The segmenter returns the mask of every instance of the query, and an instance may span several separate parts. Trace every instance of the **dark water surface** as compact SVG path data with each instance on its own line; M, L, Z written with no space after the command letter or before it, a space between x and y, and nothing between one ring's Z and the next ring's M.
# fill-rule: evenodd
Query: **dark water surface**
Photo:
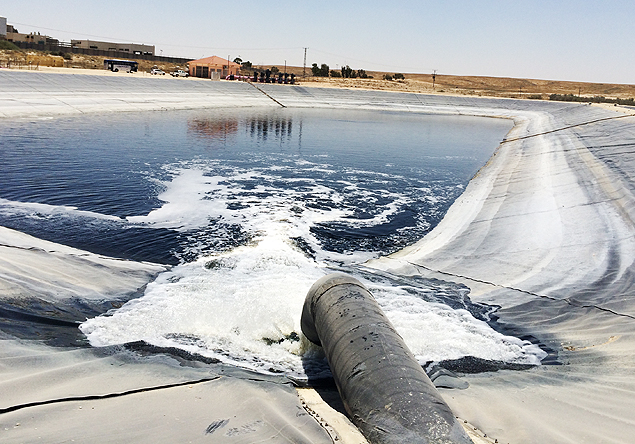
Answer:
M511 121L487 118L341 110L245 109L128 113L1 123L0 224L48 240L115 257L175 265L149 286L144 296L111 313L88 320L81 328L94 346L140 341L163 347L175 347L263 371L300 371L299 357L308 353L296 339L302 300L312 282L331 269L345 270L367 280L371 290L421 362L470 356L509 362L536 362L537 351L527 343L497 333L484 323L489 308L469 303L466 288L441 282L401 281L366 276L354 267L366 260L398 250L422 238L438 222L475 173L486 162L512 125ZM431 336L440 344L429 345Z
M230 179L244 171L256 171L263 176L240 182L241 192L229 198L228 207L236 210L247 193L256 200L269 194L249 193L263 185L292 190L316 208L345 208L351 212L339 220L316 224L311 230L325 248L337 251L394 251L420 238L435 225L475 172L483 165L511 125L509 121L495 119L352 111L280 110L249 110L129 113L0 123L2 162L0 180L0 198L5 199L0 210L0 224L50 240L112 256L174 264L182 260L190 241L172 229L152 228L96 219L61 207L119 217L144 215L163 205L158 196L176 166L187 162L214 164L205 174L219 174ZM321 195L310 190L314 183L323 184L343 200L333 201L334 195ZM44 204L50 207L16 209L11 202ZM375 218L390 207L389 214L374 223L354 223Z

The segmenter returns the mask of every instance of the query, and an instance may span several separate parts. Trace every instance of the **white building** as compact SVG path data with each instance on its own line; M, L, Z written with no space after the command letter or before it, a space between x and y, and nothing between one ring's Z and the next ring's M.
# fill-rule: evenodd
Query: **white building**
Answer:
M2 37L6 37L7 31L7 19L4 17L0 17L0 36Z
M79 48L100 50L105 51L112 51L123 52L136 55L154 55L155 49L154 45L149 45L126 43L119 43L88 40L71 40L71 46Z

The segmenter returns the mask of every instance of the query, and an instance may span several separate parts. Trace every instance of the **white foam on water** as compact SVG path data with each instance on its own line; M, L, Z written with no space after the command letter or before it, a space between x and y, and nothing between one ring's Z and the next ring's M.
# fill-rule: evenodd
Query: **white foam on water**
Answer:
M537 346L528 341L504 335L494 330L485 322L477 319L466 309L453 309L444 304L428 302L409 293L402 288L394 286L377 286L377 284L366 283L395 328L400 334L419 362L423 364L430 361L438 361L458 359L465 356L472 356L493 361L500 361L512 363L538 365L547 354Z
M235 169L221 174L215 163L175 164L168 169L173 178L162 183L164 190L159 197L165 204L148 214L129 217L128 222L151 227L171 228L190 233L211 225L236 224L253 235L248 243L221 253L203 255L194 262L178 265L149 284L143 297L130 301L119 309L84 322L80 327L92 345L102 346L142 340L157 346L176 347L258 371L279 371L302 374L303 343L297 340L301 311L307 291L316 280L328 272L328 266L358 264L376 256L376 252L337 253L324 250L310 230L317 223L338 221L357 226L371 226L385 221L408 201L408 197L382 190L372 192L351 181L341 192L310 177L290 179L275 174L286 171L286 167L259 169ZM537 364L544 353L530 343L502 335L464 310L453 310L442 304L429 303L397 287L371 285L378 301L421 363L471 355L485 359ZM352 219L353 210L340 205L345 199L344 193L354 193L361 199L375 200L374 193L391 196L392 202L370 219ZM297 246L296 238L302 238L316 254L308 255ZM339 203L331 206L315 205L321 201ZM311 169L317 166L306 161L302 168Z
M151 225L156 228L167 228L185 231L205 227L209 222L209 218L222 213L226 208L222 200L202 199L202 197L214 191L222 193L227 191L227 187L219 184L223 178L219 176L204 176L202 171L198 169L179 169L170 183L161 183L166 189L157 196L161 201L165 202L161 207L152 211L146 216L130 216L126 218L131 223Z
M120 222L123 220L118 217L89 211L80 210L74 206L53 205L38 203L12 201L6 199L0 198L0 214L7 215L18 215L31 218L38 219L56 217L78 217L114 221Z
M102 316L88 320L80 327L93 345L98 346L143 340L158 346L174 346L249 368L267 371L273 368L279 371L301 372L301 343L290 338L293 332L299 332L299 322L304 298L312 283L326 272L295 247L283 233L270 231L254 240L252 245L238 247L226 253L200 258L197 262L181 265L162 275L148 287L144 296L125 305L110 316Z

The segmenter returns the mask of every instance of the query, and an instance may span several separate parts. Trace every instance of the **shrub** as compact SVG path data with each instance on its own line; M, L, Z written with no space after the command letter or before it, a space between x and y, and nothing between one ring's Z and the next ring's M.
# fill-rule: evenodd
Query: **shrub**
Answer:
M396 80L405 80L405 78L403 74L401 73L395 73L393 77Z
M341 70L342 72L342 76L346 78L354 78L358 77L358 72L357 72L349 67L351 66L346 65L344 68L343 66Z
M347 65L346 66L342 66L341 71L341 76L345 78L368 78L368 74L367 76L365 69L354 70Z
M384 80L392 81L393 79L393 77L389 74L385 74L384 76Z
M333 70L330 71L330 76L334 78L341 78L342 76L342 75L339 71Z
M6 40L0 40L0 50L7 50L20 51L20 48L19 48L11 42L10 42Z
M557 94L552 94L549 96L549 100L556 101L576 102L595 103L612 103L618 105L622 105L635 106L635 99L631 98L627 99L621 99L617 98L613 99L602 96L586 97L577 96L573 94L567 94L563 95Z
M322 63L320 67L317 66L317 63L313 63L311 68L313 76L325 77L329 77L330 70L328 65Z

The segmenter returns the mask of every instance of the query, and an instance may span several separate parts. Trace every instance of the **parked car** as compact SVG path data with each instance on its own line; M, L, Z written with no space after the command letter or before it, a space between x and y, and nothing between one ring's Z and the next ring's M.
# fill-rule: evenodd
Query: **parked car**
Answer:
M163 70L154 68L150 71L150 74L155 75L164 75L166 74Z
M181 70L177 70L173 72L170 74L174 77L187 77L189 76L188 72Z

